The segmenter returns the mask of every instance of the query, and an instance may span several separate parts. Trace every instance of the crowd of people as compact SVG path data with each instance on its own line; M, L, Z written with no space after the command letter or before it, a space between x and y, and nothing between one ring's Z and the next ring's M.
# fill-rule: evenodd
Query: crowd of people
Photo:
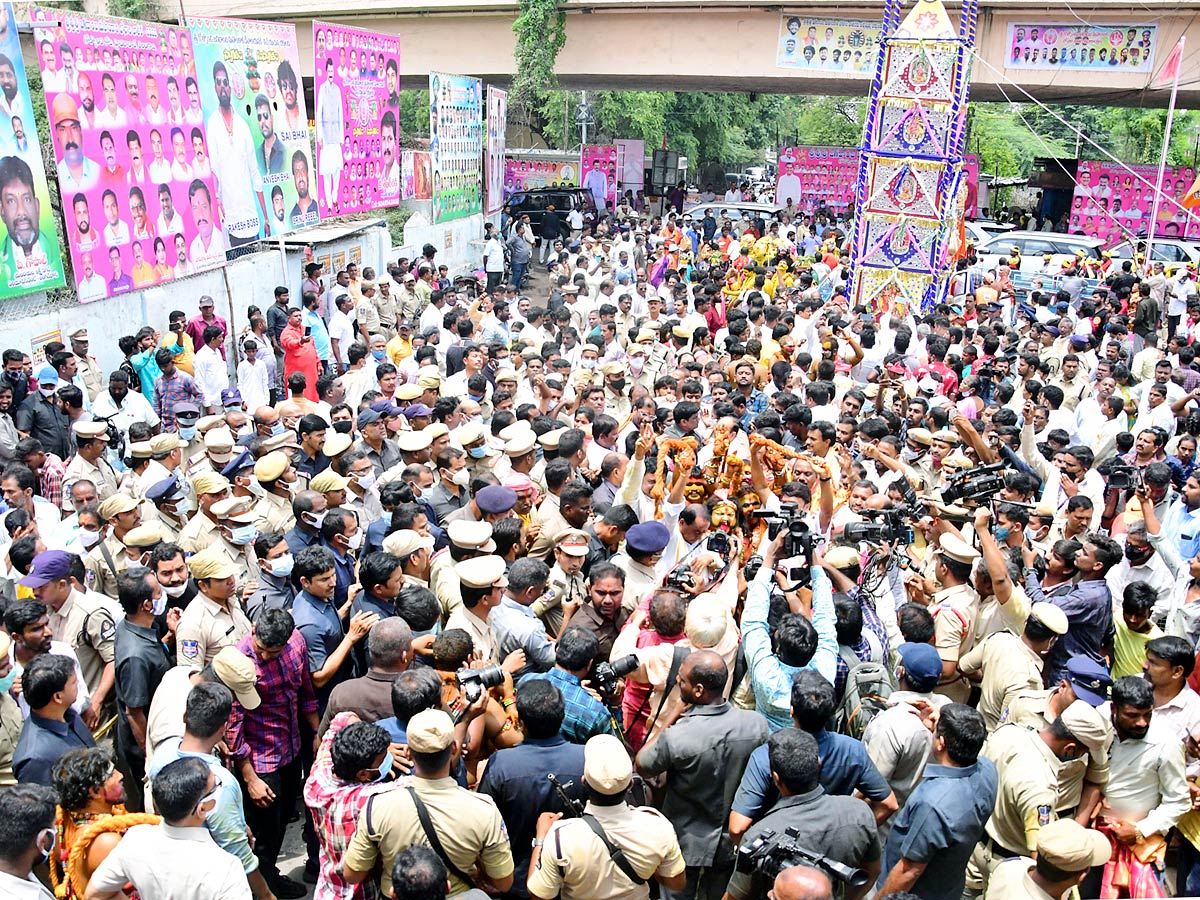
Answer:
M866 308L848 300L848 216L729 221L634 213L625 202L613 218L553 239L537 264L528 217L506 218L488 242L526 245L485 287L450 281L434 247L381 268L307 269L298 300L281 285L236 334L207 296L119 341L119 366L103 368L84 326L41 350L47 364L7 348L0 380L0 620L0 895L23 898L302 898L333 900L470 898L760 900L1148 897L1200 893L1200 719L1195 646L1200 633L1200 369L1159 270L1114 272L1093 288L1070 268L1024 292L965 252L945 300L930 309ZM288 829L305 847L304 871L284 870Z

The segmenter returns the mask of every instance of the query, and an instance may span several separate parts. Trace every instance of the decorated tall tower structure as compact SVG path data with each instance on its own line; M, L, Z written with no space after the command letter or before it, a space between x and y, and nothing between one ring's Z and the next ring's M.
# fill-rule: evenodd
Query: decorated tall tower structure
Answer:
M926 311L945 298L955 259L963 244L962 228L967 189L963 155L970 70L978 17L978 0L964 0L956 29L941 0L918 0L902 18L902 0L887 0L876 70L870 94L855 194L855 222L852 243L852 302L880 311L899 307Z

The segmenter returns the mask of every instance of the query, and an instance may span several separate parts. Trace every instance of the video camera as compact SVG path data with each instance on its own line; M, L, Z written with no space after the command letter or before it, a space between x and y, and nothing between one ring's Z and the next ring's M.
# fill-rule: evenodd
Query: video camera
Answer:
M978 505L986 503L997 493L1004 488L1005 463L994 463L958 472L950 478L948 486L942 491L942 501L947 504L965 501Z
M637 669L639 665L638 657L633 653L612 662L604 661L595 666L592 679L597 691L603 695L608 696L614 692L618 681Z
M850 867L799 845L796 840L799 833L795 827L788 827L783 837L778 838L773 830L765 830L753 841L738 848L735 869L745 874L759 873L766 882L773 882L781 871L798 865L802 865L821 869L834 878L854 888L864 887L870 880L866 871Z
M495 663L479 668L461 668L456 673L456 680L468 705L477 701L484 690L499 686L504 683L504 673L501 667Z
M778 511L754 510L751 515L762 519L768 523L768 541L773 541L786 529L782 550L782 559L803 557L804 562L803 566L792 568L788 575L790 581L801 587L808 586L811 582L811 571L815 539L805 520L805 511L793 502L781 503Z
M1112 489L1119 490L1138 490L1142 484L1142 470L1135 466L1121 463L1112 465L1108 468L1107 477L1107 486Z
M663 585L664 589L671 590L682 593L692 593L696 586L696 579L690 568L689 560L686 558L665 576ZM729 536L720 530L708 533L705 544L705 549L721 558L727 568L730 562L732 550L732 543Z
M845 525L843 536L847 543L852 544L863 542L878 544L898 542L911 545L915 536L909 520L913 512L911 507L904 506L882 509L874 509L864 508L859 514L874 521L854 522Z

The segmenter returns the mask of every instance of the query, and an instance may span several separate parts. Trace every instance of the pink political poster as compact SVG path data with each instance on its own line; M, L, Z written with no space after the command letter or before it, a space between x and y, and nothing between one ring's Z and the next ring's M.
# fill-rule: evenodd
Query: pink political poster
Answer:
M1069 219L1069 231L1104 239L1112 243L1148 235L1158 174L1157 167L1152 165L1119 166L1115 163L1083 160L1079 163ZM1200 220L1183 207L1182 202L1195 180L1195 169L1191 167L1169 166L1164 171L1155 236L1169 238L1200 238Z
M488 84L487 93L485 181L486 192L485 213L491 215L500 211L504 203L504 187L507 120L507 92Z
M504 194L506 201L513 194L528 190L550 187L578 186L578 166L573 162L567 162L544 160L531 160L506 158Z
M34 32L48 112L68 241L80 302L87 302L165 283L225 264L225 243L218 212L189 30L154 23L63 12L60 25L38 24Z
M318 199L321 218L397 206L400 198L402 161L398 150L399 78L400 39L396 36L313 20L315 121Z
M790 198L797 211L810 215L823 207L838 213L846 211L853 199L859 164L858 148L811 146L783 148L779 156L775 200L777 207L785 207ZM967 217L975 215L977 197L978 171L977 157L972 155L965 158L964 165L968 180Z
M616 204L617 180L617 146L586 145L581 148L581 185L592 193L598 211L614 211Z

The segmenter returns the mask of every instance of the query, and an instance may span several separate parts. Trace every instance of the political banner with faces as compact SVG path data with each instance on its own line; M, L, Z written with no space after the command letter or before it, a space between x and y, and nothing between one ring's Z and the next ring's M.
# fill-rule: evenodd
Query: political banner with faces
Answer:
M434 222L439 223L482 213L483 205L482 84L480 80L464 76L430 72L430 149L433 160L433 196Z
M486 211L488 215L499 212L504 204L504 189L507 118L507 92L490 85L487 89L487 106Z
M397 206L401 196L401 158L398 150L399 78L400 37L314 20L315 112L318 186L317 193L322 216L341 215Z
M311 151L295 30L293 25L264 21L188 17L217 198L227 242L231 248L316 224L319 219L314 183Z
M219 214L189 30L147 22L36 9L34 33L48 112L67 235L80 301L87 302L137 290L224 265L226 245ZM61 25L45 21L47 16L61 17Z
M610 212L615 209L618 178L617 165L618 151L616 146L584 145L581 149L581 160L582 186L591 192L598 211L602 213L606 210Z
M550 187L578 186L578 165L574 162L555 161L535 159L519 159L507 158L506 163L505 186L505 200L513 195L524 191Z
M403 150L401 154L401 200L430 200L432 196L432 166L431 155L425 151Z
M3 272L0 276L0 299L61 286L65 283L61 254L55 229L41 150L42 141L36 130L30 93L12 5L6 1L0 9L0 218L4 227L0 231Z

